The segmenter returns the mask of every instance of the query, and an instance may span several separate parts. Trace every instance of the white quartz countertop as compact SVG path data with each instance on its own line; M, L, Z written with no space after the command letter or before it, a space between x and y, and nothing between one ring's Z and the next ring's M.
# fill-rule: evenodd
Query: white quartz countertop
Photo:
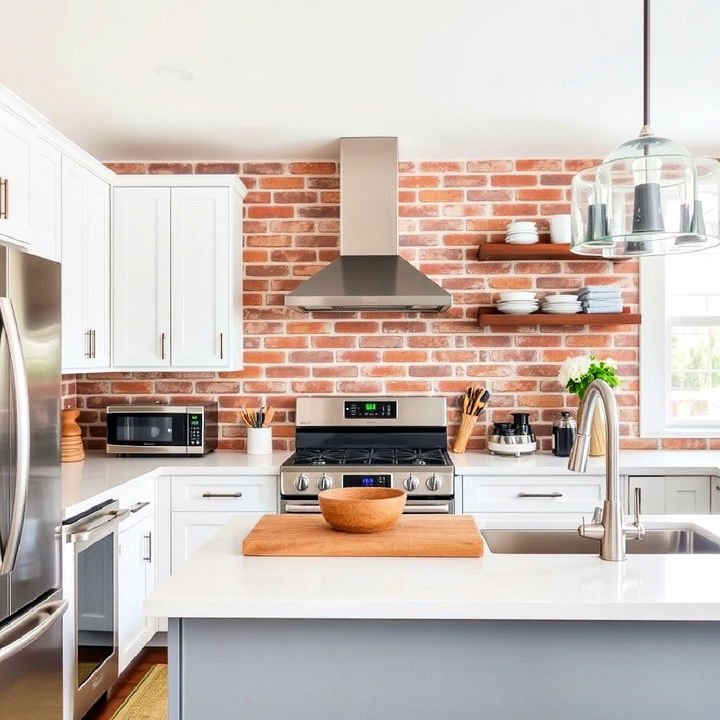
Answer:
M220 474L230 472L237 475L254 475L259 474L278 475L280 466L291 453L285 452L276 452L270 455L248 455L243 452L222 451L210 453L202 457L118 457L99 452L88 453L84 461L62 464L63 507L67 518L81 505L91 499L104 500L108 492L117 490L127 483L149 473L172 474Z
M494 555L487 550L484 557L475 559L431 558L371 558L243 557L242 540L259 516L231 521L170 578L162 582L145 603L148 614L166 617L245 618L467 619L609 620L720 621L720 555L631 555L622 563L604 562L594 555ZM657 516L643 518L646 527L685 526L720 538L720 516Z
M643 451L620 451L619 456L619 466L621 474L633 474L720 475L720 451L674 450L645 450ZM484 452L469 452L460 454L451 452L450 455L458 475L488 474L497 475L575 475L567 468L568 458L558 457L549 452L535 453L518 458L494 455ZM593 457L589 459L587 472L591 474L605 474L605 457Z

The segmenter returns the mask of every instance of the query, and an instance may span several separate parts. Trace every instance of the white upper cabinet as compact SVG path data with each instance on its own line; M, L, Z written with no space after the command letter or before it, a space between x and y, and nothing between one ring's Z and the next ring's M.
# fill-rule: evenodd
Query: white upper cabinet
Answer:
M229 176L173 176L161 178L126 176L117 178L114 191L112 272L113 282L113 368L151 370L169 368L185 370L204 369L226 370L240 368L242 341L242 277L241 204L244 188L237 178Z
M112 311L113 325L113 357L115 365L125 367L168 367L170 363L170 276L170 188L139 188L121 187L114 190L112 255L113 293Z
M61 246L62 230L61 223L62 153L57 147L40 137L35 137L32 148L30 171L30 230L31 246L30 251L34 254L59 262L61 258Z
M0 108L0 237L6 241L25 247L30 245L30 172L33 143L36 136L34 128L10 111Z
M229 188L208 188L173 188L172 193L172 321L172 363L174 367L225 367L229 365L230 277L231 265L229 223Z
M65 155L62 164L62 365L64 371L83 371L107 369L110 365L109 298L109 252L110 236L109 213L109 184Z

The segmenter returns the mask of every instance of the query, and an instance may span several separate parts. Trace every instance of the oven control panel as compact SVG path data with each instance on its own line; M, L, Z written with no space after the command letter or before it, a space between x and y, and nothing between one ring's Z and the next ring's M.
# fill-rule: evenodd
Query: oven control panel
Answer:
M393 488L405 490L409 496L449 496L454 494L454 477L452 472L445 469L432 470L428 469L418 470L407 470L397 469L392 472L364 472L349 469L343 470L335 468L304 470L299 468L281 469L281 496L304 496L313 497L323 490L345 487L376 487Z
M344 419L397 419L398 401L391 401L375 400L373 401L344 401Z

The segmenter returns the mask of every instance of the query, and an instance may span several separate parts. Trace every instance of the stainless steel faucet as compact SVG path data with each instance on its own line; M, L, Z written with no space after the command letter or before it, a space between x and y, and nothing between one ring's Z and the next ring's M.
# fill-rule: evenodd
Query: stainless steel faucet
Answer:
M578 421L578 431L569 457L568 468L576 472L586 472L588 460L592 420L597 401L601 402L605 411L607 434L606 461L606 497L602 511L597 507L591 524L582 523L577 532L584 537L600 540L600 559L618 562L626 559L626 539L641 539L645 532L640 520L640 494L636 488L634 522L626 523L624 519L618 460L619 442L619 424L616 400L610 386L603 380L594 380L587 389Z

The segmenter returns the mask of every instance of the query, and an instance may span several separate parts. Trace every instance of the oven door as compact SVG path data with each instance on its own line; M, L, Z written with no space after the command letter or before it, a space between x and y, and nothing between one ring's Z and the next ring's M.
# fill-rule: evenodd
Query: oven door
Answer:
M454 499L449 498L442 500L438 499L426 500L408 500L402 514L454 514ZM280 510L281 514L319 514L321 511L317 499L281 499Z
M73 548L72 578L66 578L65 582L73 582L72 641L71 670L69 679L73 720L80 720L103 693L107 691L118 678L117 587L118 540L118 522L129 514L129 510L119 510L117 500L96 509L85 516L74 519L63 527L64 541Z
M126 409L109 411L106 418L107 424L107 452L121 453L134 452L159 453L183 453L188 446L188 417L186 407L165 407L161 409L156 406L130 406Z

